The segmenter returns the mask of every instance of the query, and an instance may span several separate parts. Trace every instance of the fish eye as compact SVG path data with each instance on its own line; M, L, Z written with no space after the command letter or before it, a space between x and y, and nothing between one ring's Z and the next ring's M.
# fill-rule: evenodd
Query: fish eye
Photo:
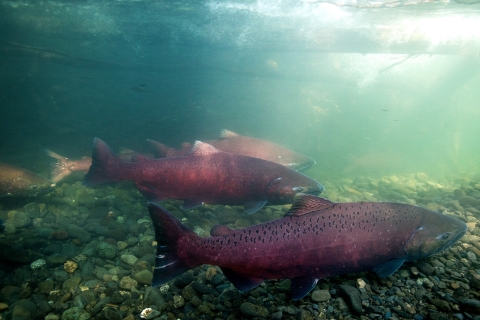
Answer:
M445 233L441 235L438 237L437 238L437 239L442 240L444 241L449 239L450 235L450 233L446 232L448 233Z
M295 187L291 189L294 191L299 192L303 192L304 190L304 188L302 187Z

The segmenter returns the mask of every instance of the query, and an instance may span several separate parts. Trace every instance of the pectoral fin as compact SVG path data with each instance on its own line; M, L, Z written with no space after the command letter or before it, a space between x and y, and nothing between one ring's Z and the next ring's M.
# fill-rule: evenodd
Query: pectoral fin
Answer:
M203 203L201 200L193 199L185 199L182 205L183 210L184 209L193 209L199 206L203 205Z
M140 184L136 183L135 186L144 196L148 201L155 202L161 201L167 199L167 198L164 193L161 192L154 188L144 184Z
M399 269L403 263L404 263L405 259L395 259L379 265L373 268L373 271L380 277L386 277L391 275Z
M248 214L252 214L257 211L261 209L267 202L266 200L262 201L256 201L248 202L244 203L244 207L245 211L244 212Z
M247 277L237 273L227 268L221 268L226 278L241 292L245 292L254 288L261 284L264 280L265 279L251 278Z
M291 281L291 288L292 296L293 300L299 300L306 296L310 291L314 288L318 281L318 279L313 277L296 277L298 278L293 278Z

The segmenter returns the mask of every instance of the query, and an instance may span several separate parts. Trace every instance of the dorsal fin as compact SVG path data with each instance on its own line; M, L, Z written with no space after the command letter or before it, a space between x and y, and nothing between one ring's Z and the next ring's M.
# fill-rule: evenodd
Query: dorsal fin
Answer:
M231 131L224 129L222 129L221 132L220 138L223 139L231 138L236 137L240 136L239 135Z
M294 202L291 208L284 216L299 216L316 211L320 210L325 209L333 205L335 203L326 199L307 194L301 193L297 193L294 198Z
M223 225L217 225L213 227L212 228L210 231L210 235L213 236L220 236L228 234L233 230L228 227Z
M201 156L214 154L219 152L221 151L217 149L211 145L200 141L195 141L195 142L191 150L187 155L190 156Z

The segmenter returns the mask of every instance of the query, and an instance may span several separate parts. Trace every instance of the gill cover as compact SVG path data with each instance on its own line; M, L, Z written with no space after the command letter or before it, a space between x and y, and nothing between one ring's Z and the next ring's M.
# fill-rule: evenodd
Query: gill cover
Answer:
M425 217L417 230L413 233L411 237L404 247L405 255L409 261L420 259L430 256L448 248L465 234L467 227L465 223L457 219L435 212L431 211L426 213Z

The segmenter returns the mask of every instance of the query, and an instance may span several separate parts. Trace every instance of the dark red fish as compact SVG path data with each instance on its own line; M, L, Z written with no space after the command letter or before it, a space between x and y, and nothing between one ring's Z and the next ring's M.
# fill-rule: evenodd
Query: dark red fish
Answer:
M185 156L159 159L129 163L122 162L104 142L95 137L92 164L84 180L84 184L90 186L101 183L128 180L135 182L136 187L150 200L158 201L166 199L179 199L184 200L183 208L193 208L203 203L212 204L244 205L247 213L252 213L258 210L267 203L272 204L284 204L292 202L295 194L299 192L304 192L317 195L325 189L320 183L300 173L285 166L272 162L246 156L219 151L210 145L197 141L189 154Z
M240 135L224 129L221 133L221 138L205 142L219 150L232 153L249 156L278 163L289 167L296 170L304 170L315 164L314 160L271 142ZM167 157L184 156L190 151L191 147L190 143L183 143L181 149L174 149L156 141L152 140L148 140L155 149L155 156L159 158Z
M84 156L80 159L74 160L68 158L60 155L50 150L46 149L45 150L50 157L57 159L57 162L53 164L53 167L51 173L51 180L56 183L61 180L65 177L77 171L83 171L86 173L89 169L91 165L92 161L91 157ZM118 155L122 160L127 161L131 161L132 158L141 155L148 158L154 158L149 155L144 155L128 149L122 149Z
M48 193L54 189L55 184L48 180L30 171L5 163L0 163L0 197L6 196L17 197L33 197L43 195Z
M163 208L153 203L148 204L158 243L152 285L157 286L164 284L191 268L204 264L220 266L225 276L242 292L256 287L266 279L290 278L293 300L302 299L316 284L318 279L351 273L372 270L382 277L391 275L406 261L421 259L437 253L447 248L463 236L467 229L466 224L454 218L419 207L405 204L365 202L349 203L334 203L324 199L299 193L291 209L284 218L237 230L232 230L225 226L216 226L211 231L211 237L201 238L189 229Z

